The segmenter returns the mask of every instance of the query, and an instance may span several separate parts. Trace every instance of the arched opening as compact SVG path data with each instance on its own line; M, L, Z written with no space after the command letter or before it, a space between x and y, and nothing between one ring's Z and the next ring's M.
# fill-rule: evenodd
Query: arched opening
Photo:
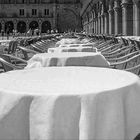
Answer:
M5 23L5 32L9 31L7 32L12 33L14 28L14 25L12 21L9 21Z
M51 30L51 23L49 21L45 21L42 23L41 32L43 33L47 33L48 30Z
M60 32L75 31L77 28L78 24L78 20L76 15L74 11L67 9L62 9L62 11L61 9L57 15L57 27L59 32Z
M37 21L33 21L29 24L29 28L32 30L37 29L39 26Z
M19 21L17 25L17 31L21 33L25 33L26 31L26 23L23 21Z

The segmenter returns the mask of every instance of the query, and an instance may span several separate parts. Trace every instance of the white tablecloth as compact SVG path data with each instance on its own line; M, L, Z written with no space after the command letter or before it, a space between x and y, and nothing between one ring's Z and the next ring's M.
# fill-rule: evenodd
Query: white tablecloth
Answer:
M46 68L32 69L27 70L13 71L6 73L0 75L0 140L132 140L140 131L140 79L134 74L122 71L104 68L82 67L50 67Z
M57 47L61 45L68 44L79 44L88 43L90 41L88 39L84 39L80 40L77 38L63 38L65 39L61 39L61 40L57 42L55 46Z
M97 52L97 48L93 47L62 47L64 48L60 47L56 47L54 48L50 48L48 49L48 53L53 53L56 52L54 53L58 52L56 53L67 52Z
M34 55L28 62L26 69L29 68L41 67L58 66L87 66L104 67L109 67L109 62L107 62L107 61L102 54L98 52L99 53L85 52L68 52L64 53L43 53Z

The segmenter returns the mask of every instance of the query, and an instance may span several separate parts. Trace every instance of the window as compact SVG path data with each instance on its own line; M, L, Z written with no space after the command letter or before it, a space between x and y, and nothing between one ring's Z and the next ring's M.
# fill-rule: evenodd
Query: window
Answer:
M32 15L37 15L37 9L32 9Z
M44 9L44 15L49 15L49 9Z
M19 11L19 15L23 16L24 14L24 9L20 9Z

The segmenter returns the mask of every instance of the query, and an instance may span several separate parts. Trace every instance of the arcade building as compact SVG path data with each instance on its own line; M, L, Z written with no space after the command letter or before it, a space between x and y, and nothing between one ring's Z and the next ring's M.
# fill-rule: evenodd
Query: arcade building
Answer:
M28 31L30 29L34 29L38 28L42 33L46 33L47 31L52 29L56 29L60 32L64 32L70 30L74 31L75 30L79 30L81 27L80 9L81 7L80 0L0 0L0 31L2 30L6 32L7 28L11 33L13 30L17 30L17 32L24 33Z
M82 7L81 13L82 23L83 29L88 33L103 34L116 35L121 34L119 35L135 36L139 36L140 34L140 0L81 0L83 6Z

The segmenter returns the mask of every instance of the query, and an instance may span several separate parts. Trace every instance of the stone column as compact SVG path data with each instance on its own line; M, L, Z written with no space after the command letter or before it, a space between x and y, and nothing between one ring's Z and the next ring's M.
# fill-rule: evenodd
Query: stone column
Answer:
M2 30L5 31L5 22L3 21L1 22L2 26Z
M133 7L134 7L134 15L133 13L134 17L134 22L133 23L134 25L133 28L134 26L133 30L133 34L137 36L139 36L140 34L140 2L137 0L136 0Z
M30 21L26 20L26 33L29 29L29 22Z
M99 33L99 19L97 17L96 22L96 31L98 35Z
M119 0L115 0L114 12L115 18L115 34L118 35L116 34L121 34L122 32L122 10L120 6L120 1Z
M110 36L112 34L114 34L114 11L112 5L109 5L109 12L108 10L109 16L109 32Z
M93 24L94 32L92 33L96 33L96 24L95 19L94 17Z
M102 33L101 32L101 18L102 17L98 16L98 34Z
M131 2L128 1L130 0L123 0L122 3L122 12L123 18L122 16L123 20L122 18L123 24L123 35L129 35L129 36L133 35L133 3Z
M14 30L17 30L17 20L15 18L14 23Z
M93 20L93 30L94 28L93 33L97 32L96 31L96 28L95 17Z
M90 34L94 33L93 32L93 21L91 21L90 24Z
M104 34L104 14L102 14L101 17L101 34Z
M106 34L109 34L109 18L108 13L105 13L104 15L104 19L105 23L104 21L105 25L104 24L105 27L104 33Z
M42 23L41 19L38 21L39 25L39 30L42 31L41 25L42 27Z
M104 14L105 12L105 6L103 1L101 1L101 34L104 34L105 26Z
M89 21L88 26L88 34L92 33L91 32L91 26Z
M87 33L90 34L90 24L88 22L87 27Z
M97 35L98 31L97 29L98 25L97 27L98 22L97 24L97 18L94 19L95 23L95 32Z
M52 26L55 30L57 27L57 5L55 4L53 4L53 24Z

